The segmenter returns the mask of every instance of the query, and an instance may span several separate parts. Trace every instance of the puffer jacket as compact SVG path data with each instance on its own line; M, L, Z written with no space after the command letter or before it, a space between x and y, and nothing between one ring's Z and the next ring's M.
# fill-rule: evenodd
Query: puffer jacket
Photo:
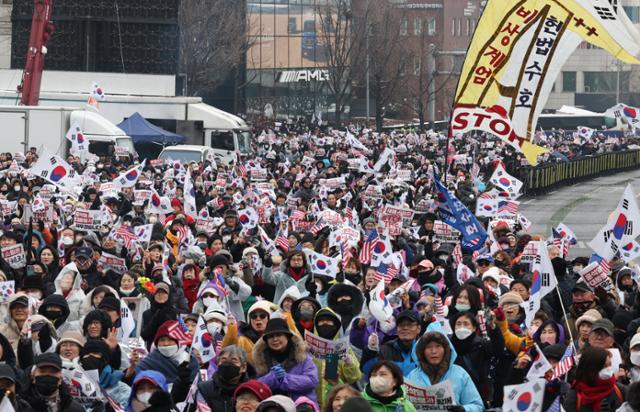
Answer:
M436 332L440 334L442 339L448 343L449 349L448 359L442 360L447 362L448 366L446 370L437 383L443 382L447 380L451 382L456 405L464 406L466 412L482 412L484 409L483 401L469 374L460 366L456 364L457 354L455 350L446 336L442 331L439 323L435 322L427 327L427 332ZM432 386L432 382L425 371L428 364L424 356L425 342L425 335L421 339L416 348L417 355L420 362L420 366L413 370L406 379L413 385L425 387ZM445 357L448 355L445 350Z
M407 399L405 387L401 387L397 390L401 391L401 395L391 402L387 404L383 404L379 399L378 400L367 385L361 396L371 405L372 412L415 412L416 409L412 403Z
M274 285L276 288L273 301L277 303L288 288L295 285L301 294L307 292L305 285L310 279L309 278L313 275L305 257L304 272L305 274L297 281L288 274L289 263L288 259L281 263L278 270L274 271L273 267L263 267L262 276L266 284Z
M317 402L316 395L316 387L318 384L318 372L317 368L307 353L304 341L298 335L292 335L290 339L292 343L288 357L281 365L286 371L284 378L280 381L276 378L275 373L269 369L278 363L271 358L267 345L264 339L258 340L254 346L253 351L253 360L255 369L258 376L258 380L269 386L274 394L281 394L289 397L295 401L298 397L305 396L312 400Z

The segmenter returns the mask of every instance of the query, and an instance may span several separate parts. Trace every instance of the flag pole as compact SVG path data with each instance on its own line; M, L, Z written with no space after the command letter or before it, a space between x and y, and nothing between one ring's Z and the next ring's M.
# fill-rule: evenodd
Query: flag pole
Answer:
M566 326L567 325L568 326L568 324L566 321L567 317L567 313L557 284L556 283L555 289L557 293L562 311L564 316ZM575 343L570 327L568 327L567 326L567 331L569 335L571 345L575 347Z

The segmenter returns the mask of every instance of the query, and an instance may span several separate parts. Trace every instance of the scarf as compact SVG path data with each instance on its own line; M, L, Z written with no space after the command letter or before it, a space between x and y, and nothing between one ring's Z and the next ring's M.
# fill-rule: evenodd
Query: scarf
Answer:
M616 380L614 375L611 378L607 380L597 379L590 385L581 381L575 381L574 385L577 395L578 409L580 409L581 405L592 405L593 412L601 412L601 401L611 394L616 386Z
M296 282L300 280L305 274L304 271L304 267L299 268L297 269L290 267L288 269L288 273Z

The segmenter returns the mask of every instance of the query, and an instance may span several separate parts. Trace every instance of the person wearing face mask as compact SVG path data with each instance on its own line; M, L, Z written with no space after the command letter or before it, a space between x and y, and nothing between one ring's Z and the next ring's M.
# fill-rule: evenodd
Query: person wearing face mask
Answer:
M193 382L199 368L197 360L193 354L189 355L182 344L171 332L176 328L181 328L177 320L171 320L163 323L158 329L154 339L155 349L147 356L139 362L135 370L136 374L146 370L153 370L161 372L166 378L168 383L174 383L178 378L179 368L182 363L188 364L189 373L185 380L189 378L189 382Z
M156 282L156 293L150 299L150 308L143 312L143 316L141 336L147 344L149 349L158 329L165 321L172 320L176 320L180 313L172 306L171 299L171 287L165 282Z
M31 410L42 412L56 412L60 411L69 412L81 412L85 410L80 404L69 395L68 387L64 383L62 377L62 362L58 354L52 353L45 353L35 358L34 364L31 370L28 374L27 384L23 389L22 396L31 406Z
M96 262L94 259L94 250L88 243L84 243L73 251L73 260L81 277L83 291L88 291L102 284L103 283L102 278L104 277L102 273L98 271Z
M372 367L368 377L368 382L361 396L370 404L372 412L384 412L388 411L407 412L415 412L416 410L412 403L407 399L406 392L404 388L404 378L401 370L394 362L383 360L378 362Z
M306 285L313 277L310 267L309 268L305 254L301 251L295 250L289 253L288 257L281 263L279 268L276 272L272 267L272 261L267 258L264 262L265 266L262 273L265 283L275 286L274 302L279 301L285 290L294 285L298 287L301 294L307 291Z
M73 321L67 321L70 312L68 304L65 297L55 294L46 297L39 308L38 313L46 317L53 324L56 329L58 336L62 336L65 331L74 330L81 331L81 325L79 320Z
M471 312L476 314L482 307L480 294L475 286L465 283L456 289L453 295L449 311L449 316L450 318L461 312Z
M255 344L260 340L264 333L268 322L272 316L274 305L270 302L263 300L257 302L252 305L247 313L248 322L239 324L233 320L230 319L227 324L227 330L222 343L222 347L233 345L237 345L241 347L247 355L249 364L253 364L253 349Z
M170 394L167 380L160 372L149 370L138 373L134 378L128 403L125 412L174 412L178 410L175 406L174 402Z
M565 344L566 339L564 329L561 325L553 320L548 320L543 322L533 335L532 338L538 345L542 349L543 349L550 345L559 344Z
M62 268L54 283L55 287L55 294L62 295L67 302L69 310L69 315L67 318L68 321L75 321L80 319L80 311L81 305L85 297L85 293L81 288L82 277L78 270L75 263L72 262Z
M489 373L492 357L501 358L504 346L504 341L499 329L494 325L487 327L488 339L482 338L478 333L480 328L476 316L469 312L462 312L450 318L450 324L454 333L451 338L451 343L458 356L455 363L465 369L471 377L486 407L493 399L495 381L491 379ZM496 380L502 375L498 374Z
M627 368L627 375L629 379L629 382L633 383L640 382L640 331L637 331L635 335L632 336L629 345L629 364Z
M286 395L294 401L303 395L316 402L316 388L318 384L318 371L310 356L306 351L304 341L298 336L289 330L285 320L276 318L269 321L262 337L255 345L253 349L253 365L258 376L258 380L266 384L272 389L273 393Z
M19 387L18 379L16 377L15 371L9 366L4 364L0 364L0 402L4 403L4 398L7 397L13 410L19 412L32 410L31 405L18 394L17 391Z
M216 358L217 367L210 379L204 382L200 382L197 387L196 400L191 406L189 410L195 412L196 402L204 402L210 407L212 411L229 412L235 411L234 394L236 390L240 385L249 380L247 373L247 357L245 352L238 346L233 345L223 348ZM178 402L187 397L192 380L183 381L180 377L173 385L171 393L174 400Z
M575 380L572 384L572 388L564 399L563 406L566 411L589 412L614 411L625 402L625 387L617 383L614 372L611 366L611 353L601 348L589 347L582 354L576 370Z
M350 335L352 320L361 313L364 303L364 295L356 286L346 283L336 283L328 290L327 297L327 303L329 307L341 317L341 328L345 335Z
M300 336L304 336L305 331L313 332L314 328L314 322L315 314L319 311L322 306L316 299L308 296L305 296L293 302L291 309L293 321L294 320L296 329L291 328L292 331L298 330Z
M441 331L440 324L436 322L429 325L426 332L421 338L416 348L416 352L420 365L409 374L407 381L415 385L427 387L449 380L452 385L454 399L456 406L449 407L449 411L458 412L482 412L484 408L482 399L472 379L464 368L455 363L458 356L447 337Z
M23 186L22 182L18 179L15 179L12 183L11 188L12 186L12 190L8 193L7 194L6 199L9 201L15 201L19 198L23 196L28 196L27 192L23 190Z
M60 261L57 250L50 246L44 246L40 251L38 257L38 261L45 265L47 267L47 271L42 273L41 277L44 284L46 295L54 293L55 291L54 281L60 271Z
M360 369L360 364L352 348L349 348L345 358L338 360L337 373L337 379L329 379L325 377L326 361L324 360L312 359L318 370L319 385L317 387L316 392L319 405L322 408L332 387L338 384L353 384L359 380L362 376ZM314 333L322 338L329 340L334 340L342 337L341 328L341 318L328 308L322 308L316 314L314 320L315 329Z
M200 269L197 265L193 264L185 264L182 268L182 275L181 277L184 294L186 299L188 303L188 310L192 313L194 304L196 303L200 281L199 277Z
M635 304L636 297L638 292L638 286L632 275L633 274L632 269L625 267L619 271L616 277L616 284L621 301L621 305L625 308L632 308Z
M611 319L617 310L617 306L613 300L608 298L606 294L600 293L597 298L592 288L582 280L578 280L572 290L572 302L562 323L565 327L565 330L570 330L572 336L578 335L575 325L576 320L585 313L588 309L594 309L601 313L603 318L607 318Z
M122 371L113 369L110 365L110 360L111 354L109 346L103 340L89 339L82 347L79 357L81 366L85 371L96 370L99 377L99 386L116 402L123 408L125 408L131 392L131 388L126 383L122 382L124 375Z

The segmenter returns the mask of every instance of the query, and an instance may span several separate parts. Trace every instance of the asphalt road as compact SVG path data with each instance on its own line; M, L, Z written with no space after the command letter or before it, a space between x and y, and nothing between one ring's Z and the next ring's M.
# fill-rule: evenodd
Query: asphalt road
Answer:
M637 170L598 178L590 181L564 187L542 196L521 199L520 212L534 224L528 233L543 235L545 239L551 235L551 229L561 222L565 224L574 231L579 243L571 249L570 257L583 256L589 256L592 252L588 245L601 227L605 224L610 213L614 211L625 188L628 184L632 184L636 197L640 199L640 170Z

